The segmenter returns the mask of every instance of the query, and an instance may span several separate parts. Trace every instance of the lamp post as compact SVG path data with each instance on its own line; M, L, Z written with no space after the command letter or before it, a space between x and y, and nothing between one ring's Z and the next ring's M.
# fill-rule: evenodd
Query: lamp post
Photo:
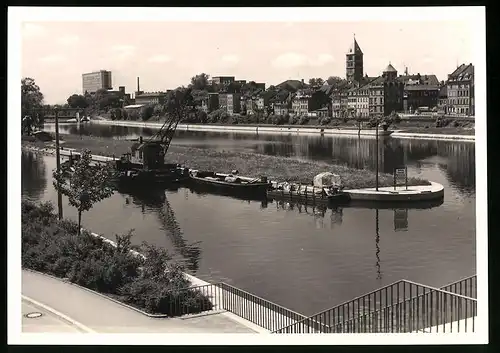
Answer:
M58 110L59 109L55 108L55 133L56 159L56 163L57 171L59 174L60 170L60 157L59 136L59 127L58 114ZM63 217L62 200L62 195L58 187L58 217L60 221Z
M379 118L377 115L376 122L376 154L375 158L376 162L376 176L375 180L376 184L376 191L380 190L379 189L379 155L378 157L379 150L378 144L379 145L378 127L379 125Z

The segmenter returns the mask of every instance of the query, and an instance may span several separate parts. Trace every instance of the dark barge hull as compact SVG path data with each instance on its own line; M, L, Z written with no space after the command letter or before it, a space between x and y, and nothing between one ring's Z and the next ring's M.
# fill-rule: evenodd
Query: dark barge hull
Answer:
M224 196L241 200L250 201L267 201L266 193L265 191L255 192L241 191L229 189L220 188L216 188L211 185L197 183L190 181L188 187L191 192L201 195L206 195L208 194Z
M349 203L350 199L349 195L341 192L334 195L328 195L328 196L323 193L319 194L309 193L298 193L295 191L289 191L274 189L267 191L267 195L268 199L273 199L281 201L290 201L302 203L310 205L344 205Z

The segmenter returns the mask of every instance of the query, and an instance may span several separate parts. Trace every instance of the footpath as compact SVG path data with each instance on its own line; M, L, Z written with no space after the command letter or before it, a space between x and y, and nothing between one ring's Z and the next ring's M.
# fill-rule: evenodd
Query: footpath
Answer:
M328 127L306 126L299 126L247 125L213 125L191 124L179 124L176 129L187 131L240 132L265 133L286 133L336 135L375 137L375 130L361 130L360 132L356 129ZM395 138L420 139L443 140L475 141L475 135L430 134L428 133L408 133L401 130L384 131L380 130L379 136L387 135ZM92 120L91 123L106 125L138 127L153 128L159 128L164 124L161 122L120 121L104 120Z
M59 279L23 269L22 274L23 313L22 332L50 332L54 333L73 332L118 333L259 333L249 325L246 325L233 319L223 312L213 312L206 314L192 315L176 318L152 318L126 307L93 292ZM43 315L31 319L23 315L37 312Z

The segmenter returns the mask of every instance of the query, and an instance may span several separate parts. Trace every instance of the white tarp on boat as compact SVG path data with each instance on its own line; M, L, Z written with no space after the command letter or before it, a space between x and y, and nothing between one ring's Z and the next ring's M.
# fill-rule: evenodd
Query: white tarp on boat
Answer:
M341 185L341 179L339 175L328 172L324 172L315 176L313 180L313 185L316 187L321 187L319 188L334 186L340 187Z

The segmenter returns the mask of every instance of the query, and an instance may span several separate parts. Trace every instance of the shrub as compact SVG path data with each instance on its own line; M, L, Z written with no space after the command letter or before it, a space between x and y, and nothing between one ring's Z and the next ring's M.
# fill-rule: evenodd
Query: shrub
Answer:
M309 123L310 119L308 116L303 115L301 116L300 117L298 123L300 125L307 125Z
M93 290L118 296L121 300L135 305L152 313L164 313L172 316L212 309L209 299L197 291L188 288L190 284L183 272L183 266L173 261L167 250L146 244L141 247L148 258L145 259L130 252L137 247L131 244L132 231L123 235L116 235L116 247L84 230L78 237L76 223L68 220L58 221L56 216L50 212L54 208L49 204L36 205L22 201L22 267L31 269L61 277L66 277L72 282Z
M320 122L320 125L328 125L331 121L332 120L331 117L326 116L322 118L321 118L319 122Z
M299 118L295 115L291 115L289 119L288 124L293 125L297 124L299 120Z

